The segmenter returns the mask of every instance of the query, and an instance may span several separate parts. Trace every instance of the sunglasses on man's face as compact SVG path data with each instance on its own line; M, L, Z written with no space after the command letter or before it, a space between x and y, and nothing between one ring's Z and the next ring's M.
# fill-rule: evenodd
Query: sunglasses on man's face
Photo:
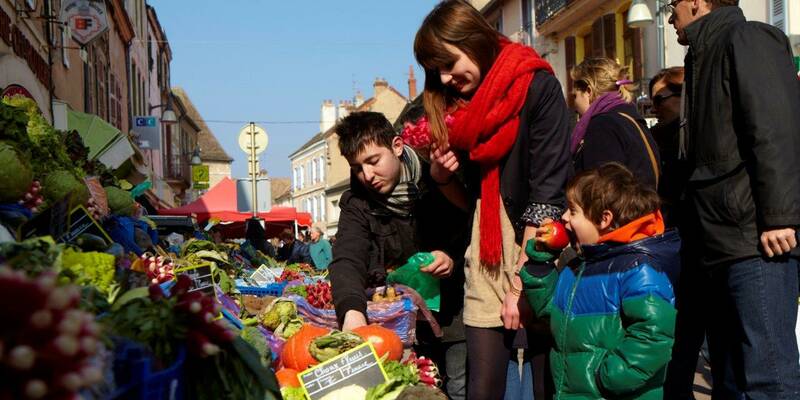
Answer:
M658 106L671 97L680 96L680 93L668 93L666 94L657 94L653 96L652 100L654 105Z
M664 6L666 12L670 14L674 14L677 6L680 3L685 0L674 0Z

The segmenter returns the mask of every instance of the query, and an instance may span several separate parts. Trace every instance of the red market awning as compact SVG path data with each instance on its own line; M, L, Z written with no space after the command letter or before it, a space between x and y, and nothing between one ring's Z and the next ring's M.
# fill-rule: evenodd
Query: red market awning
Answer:
M243 222L252 217L252 212L239 212L237 208L237 189L234 181L226 177L197 200L187 205L175 208L158 210L160 215L180 215L195 216L198 221L203 221L214 218L224 222ZM261 212L257 215L267 223L288 222L296 222L302 226L311 226L312 220L310 213L299 212L293 207L275 207L268 212Z

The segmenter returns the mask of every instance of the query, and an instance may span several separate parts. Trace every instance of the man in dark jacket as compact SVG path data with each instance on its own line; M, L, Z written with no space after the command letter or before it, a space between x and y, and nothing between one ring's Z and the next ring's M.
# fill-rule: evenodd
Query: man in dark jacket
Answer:
M419 342L431 341L427 345L433 344L445 356L438 367L444 367L449 379L446 388L450 398L464 398L466 349L460 315L463 307L463 257L467 242L467 214L450 204L439 190L451 184L440 179L438 184L432 179L429 165L407 146L382 114L371 112L358 112L345 118L336 126L340 150L351 165L351 188L343 194L339 204L341 210L332 261L329 267L334 305L342 330L352 329L367 324L367 288L380 283L380 277L386 277L386 269L403 265L416 252L429 251L436 257L433 262L420 270L440 278L441 310L435 317L445 333L441 339L432 338L428 324L418 323L417 336Z
M284 261L288 264L301 263L313 264L308 245L296 239L292 230L290 229L285 229L280 233L279 238L283 242L283 246L277 251L277 259L280 261Z
M685 61L687 130L681 133L681 155L693 166L685 196L696 216L700 261L711 276L709 339L715 398L733 398L736 388L751 399L800 399L800 368L795 333L798 291L798 252L795 230L800 223L800 165L796 158L800 151L800 87L793 71L790 44L781 31L769 25L746 21L737 0L676 0L669 4L674 11L669 21L676 29L679 42L690 47ZM715 383L725 382L727 373L732 373L737 387L732 389Z

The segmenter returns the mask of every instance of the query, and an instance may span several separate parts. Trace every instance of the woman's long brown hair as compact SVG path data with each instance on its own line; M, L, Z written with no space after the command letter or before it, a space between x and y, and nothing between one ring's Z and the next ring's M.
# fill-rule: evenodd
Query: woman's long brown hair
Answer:
M433 143L443 147L447 142L448 134L444 119L446 112L456 106L461 96L442 84L439 70L443 68L451 68L458 58L445 48L445 43L456 47L466 54L478 67L482 77L488 73L500 50L499 40L501 35L485 20L478 10L462 0L447 0L438 4L426 17L417 33L414 44L415 57L425 70L425 81L423 95L423 103L428 120Z

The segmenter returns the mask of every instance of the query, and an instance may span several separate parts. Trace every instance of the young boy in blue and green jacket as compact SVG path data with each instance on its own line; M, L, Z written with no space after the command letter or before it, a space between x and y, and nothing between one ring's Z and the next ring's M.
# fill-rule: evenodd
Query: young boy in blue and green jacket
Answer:
M555 399L663 399L662 388L674 338L675 310L672 282L679 268L680 239L675 231L665 233L657 193L638 183L632 173L619 164L613 163L577 175L567 188L568 210L563 217L579 255L576 265L565 267L559 272L551 261L544 261L533 240L526 247L530 260L520 272L527 298L538 317L549 317L554 340L550 363L556 391Z

